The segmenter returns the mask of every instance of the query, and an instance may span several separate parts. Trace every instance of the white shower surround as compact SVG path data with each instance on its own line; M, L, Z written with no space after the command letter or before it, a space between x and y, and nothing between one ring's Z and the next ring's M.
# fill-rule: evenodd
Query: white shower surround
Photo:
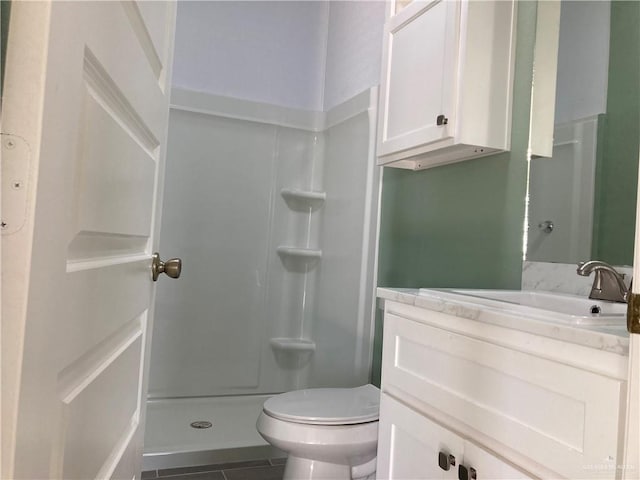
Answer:
M379 178L373 157L376 89L368 90L326 112L311 112L177 89L173 91L161 243L162 251L184 257L184 275L179 282L159 282L152 352L149 397L175 399L176 409L184 397L211 397L213 409L216 396L270 394L299 388L327 386L348 387L369 383L372 351L375 272L375 245L378 211ZM317 345L308 363L296 369L297 354L280 354L269 344L272 337L307 338ZM279 245L322 249L322 257L307 271L293 259L293 270L276 252ZM321 206L291 205L280 193L286 188L326 192L326 199ZM148 436L144 452L152 453L157 450ZM227 415L217 408L212 416ZM152 424L148 431L159 431Z

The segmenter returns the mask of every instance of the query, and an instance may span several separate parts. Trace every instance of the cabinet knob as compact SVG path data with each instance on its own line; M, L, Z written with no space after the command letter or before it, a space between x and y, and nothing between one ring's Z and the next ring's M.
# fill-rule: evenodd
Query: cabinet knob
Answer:
M438 457L438 463L440 468L446 471L449 471L451 466L456 466L456 460L454 456L450 454L440 451Z
M444 115L442 114L437 116L436 121L437 126L447 125L448 123L448 118Z
M462 464L460 464L458 470L458 479L461 480L476 480L477 476L477 474L476 470L472 467L467 468Z
M538 228L544 233L548 234L552 233L554 229L554 225L553 221L549 220L542 221L544 222L539 223Z

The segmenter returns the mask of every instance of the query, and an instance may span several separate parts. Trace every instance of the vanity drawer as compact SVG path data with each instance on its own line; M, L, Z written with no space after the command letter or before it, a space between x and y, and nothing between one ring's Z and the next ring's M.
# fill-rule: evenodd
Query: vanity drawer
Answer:
M476 431L551 471L568 478L616 478L616 467L621 457L618 433L625 390L625 382L491 342L398 316L387 311L384 326L382 389L431 415L442 411L443 422L449 416L465 428ZM428 312L438 317L440 326L445 313Z

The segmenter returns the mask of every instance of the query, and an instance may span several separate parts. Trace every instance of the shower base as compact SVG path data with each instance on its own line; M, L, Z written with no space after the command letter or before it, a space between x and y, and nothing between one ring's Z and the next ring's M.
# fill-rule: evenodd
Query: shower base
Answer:
M269 445L257 432L255 425L263 404L269 395L251 395L219 397L168 399L148 400L147 408L143 463L143 471L167 468L283 457L285 454ZM191 428L191 422L211 422L211 428Z

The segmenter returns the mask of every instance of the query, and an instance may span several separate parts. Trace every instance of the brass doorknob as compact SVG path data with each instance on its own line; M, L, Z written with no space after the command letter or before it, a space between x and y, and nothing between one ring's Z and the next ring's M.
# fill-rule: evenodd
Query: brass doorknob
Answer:
M179 258L175 258L168 260L165 262L162 261L158 252L155 252L152 257L152 277L153 281L157 281L160 274L163 273L172 278L179 278L181 273L182 264L182 260Z

